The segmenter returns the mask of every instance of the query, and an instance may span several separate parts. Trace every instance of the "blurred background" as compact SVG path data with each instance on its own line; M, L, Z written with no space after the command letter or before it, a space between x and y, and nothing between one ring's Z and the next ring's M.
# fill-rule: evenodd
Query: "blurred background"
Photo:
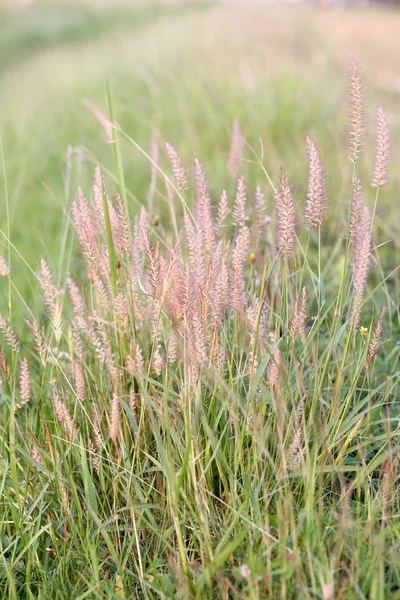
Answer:
M262 141L264 165L275 181L282 164L295 184L297 201L302 211L306 178L305 134L311 135L319 147L327 167L331 218L324 234L327 247L335 242L341 230L351 167L346 155L346 80L349 57L354 56L365 73L369 112L368 150L364 154L361 170L368 200L372 204L374 192L369 186L373 165L376 105L383 105L389 114L393 149L391 176L388 187L382 190L377 218L379 243L390 241L390 259L400 245L400 177L398 173L400 118L400 3L279 2L242 0L206 1L96 0L10 1L0 0L0 128L6 177L0 175L0 229L6 231L5 188L9 197L12 242L36 272L42 256L58 269L68 211L79 184L89 193L95 164L100 164L111 179L116 172L112 146L98 118L99 110L108 116L107 79L112 92L116 120L128 135L167 169L163 146L168 139L189 166L197 154L205 164L216 197L224 185L233 193L235 181L227 168L233 123L236 119L248 144L260 154ZM148 162L131 144L120 142L132 213L151 196L154 214L166 214L165 188L159 178L155 182ZM252 186L261 185L273 207L272 195L260 167L244 160L241 167ZM22 288L29 285L25 263L17 260L13 268ZM244 158L252 159L252 152L246 148Z

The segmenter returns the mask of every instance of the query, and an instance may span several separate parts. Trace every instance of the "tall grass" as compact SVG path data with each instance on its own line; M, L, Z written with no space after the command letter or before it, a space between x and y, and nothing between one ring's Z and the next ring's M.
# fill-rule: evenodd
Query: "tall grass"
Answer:
M64 253L70 272L64 282L43 259L37 277L44 303L39 315L25 303L27 343L21 345L13 330L12 314L0 317L2 370L0 448L2 467L0 486L0 597L9 598L383 598L394 597L400 581L398 554L398 424L399 364L392 334L398 329L396 299L397 266L383 274L370 210L364 203L358 165L363 147L364 111L360 71L353 61L350 70L351 115L347 214L337 246L330 257L323 250L327 204L333 203L322 166L329 161L308 136L299 152L309 154L307 198L297 197L284 164L279 181L269 175L263 155L246 145L238 122L234 126L228 170L238 177L237 192L230 198L224 189L215 203L203 164L196 158L189 172L170 143L161 159L154 152L148 164L161 178L164 189L158 191L167 210L160 215L143 206L131 222L119 145L122 138L146 155L114 122L113 126L119 191L113 192L100 170L96 168L93 190L79 191L70 212L77 239L77 251ZM372 183L380 190L386 179L389 151L387 120L379 109L376 163ZM8 257L0 259L0 273L9 285L10 302L24 302L13 280L13 246ZM254 189L241 170L246 159L256 162L265 176L265 190Z

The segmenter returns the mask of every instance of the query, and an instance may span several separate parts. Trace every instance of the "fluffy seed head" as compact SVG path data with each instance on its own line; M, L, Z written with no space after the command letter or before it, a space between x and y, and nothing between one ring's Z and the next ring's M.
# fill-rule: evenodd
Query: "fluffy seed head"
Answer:
M293 194L289 184L288 179L283 168L281 168L281 176L279 188L275 192L275 198L277 214L278 232L278 247L280 252L284 259L289 258L293 251L295 235L295 210Z
M317 149L315 145L309 137L306 138L307 146L307 150L309 161L309 174L307 199L305 211L305 223L307 229L321 225L326 213L326 194L325 175L320 157Z
M357 227L359 221L360 215L363 205L363 201L361 183L359 178L355 177L353 186L352 197L351 211L350 222L350 229L349 233L351 241L354 243L355 237L356 237Z
M4 257L0 256L0 276L7 276L10 274L10 270L8 265Z
M196 157L195 162L195 178L198 195L196 207L196 223L203 246L209 251L212 249L215 243L215 231L212 210L211 197L207 180L202 165Z
M52 388L53 405L56 418L62 422L66 431L67 435L70 440L79 435L79 429L70 415L67 407L64 402L60 397L56 388L56 384L54 380L50 381Z
M377 131L376 154L373 177L371 183L373 187L383 186L387 181L388 170L390 150L390 138L388 120L386 114L380 106L377 110Z
M53 282L53 279L51 271L48 265L43 258L41 261L41 269L39 277L38 276L40 286L42 290L44 297L45 303L50 315L53 319L56 317L57 311L57 297L59 292Z
M307 318L307 295L306 288L304 285L303 287L300 300L297 299L294 304L293 315L292 322L290 328L290 335L293 343L299 335L304 342L305 337L305 333Z
M383 323L384 316L385 312L385 309L383 309L379 317L375 327L372 333L368 348L367 356L368 358L368 362L371 362L377 354L378 354L382 339Z
M3 333L5 339L9 347L15 352L19 352L20 344L18 338L11 328L11 327L4 317L0 313L0 332Z
M359 325L360 315L360 310L358 307L364 297L369 268L371 252L371 219L369 209L364 206L361 210L356 229L354 244L353 273L353 279L354 293L353 302L354 328L357 329Z
M182 162L172 145L167 142L165 145L168 157L171 164L173 173L175 180L176 186L179 194L183 194L187 187L187 179L185 171L183 167Z
M354 163L358 160L361 154L365 131L365 99L363 77L358 66L352 57L349 67L349 105L350 109L349 118L350 122L349 127L348 155L350 160Z
M225 226L225 224L229 211L228 198L226 190L224 189L221 194L221 195L218 207L216 226L216 231L217 235L221 235Z
M246 201L247 197L246 193L246 189L243 178L239 178L238 185L233 211L233 216L235 224L239 227L243 227L247 219L246 214Z
M112 401L111 410L110 422L109 429L109 435L112 440L116 442L119 436L120 428L120 399L118 394L114 393Z
M21 403L25 404L29 402L31 398L31 384L29 368L27 359L24 358L21 365L20 376L20 391Z

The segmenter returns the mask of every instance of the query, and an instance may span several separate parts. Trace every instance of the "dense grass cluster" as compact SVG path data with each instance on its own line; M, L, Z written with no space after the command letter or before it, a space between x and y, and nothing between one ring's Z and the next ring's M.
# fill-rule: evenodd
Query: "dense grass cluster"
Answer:
M0 261L1 284L8 285L9 315L0 317L2 370L0 448L0 597L17 598L356 598L384 599L400 591L398 459L399 396L397 265L383 273L375 240L374 222L381 188L386 183L389 157L389 131L385 112L378 108L375 169L369 181L359 180L359 164L364 142L365 120L363 84L357 64L350 65L349 177L346 183L348 204L340 238L330 256L324 251L327 206L332 202L324 171L325 158L309 136L298 151L308 154L308 184L304 195L296 196L295 186L282 167L280 175L268 173L265 155L246 145L239 124L234 122L227 176L238 178L233 198L223 189L215 202L202 164L197 158L187 170L171 144L166 144L164 157L149 156L149 168L163 183L162 197L169 213L155 214L153 193L137 215L131 214L118 141L123 138L138 146L115 124L96 111L114 144L119 192L109 193L110 184L97 167L92 191L79 191L70 211L78 243L70 251L64 238L64 256L71 256L71 274L61 281L44 259L37 277L44 301L42 314L35 314L27 302L24 344L14 334L13 299L23 302L13 280L13 246ZM265 189L254 188L241 169L250 159L265 176ZM367 207L362 189L371 183L377 190L374 205Z

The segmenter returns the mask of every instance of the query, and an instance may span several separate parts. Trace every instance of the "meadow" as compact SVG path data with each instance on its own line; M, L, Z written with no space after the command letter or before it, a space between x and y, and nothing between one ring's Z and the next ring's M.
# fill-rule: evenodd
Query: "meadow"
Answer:
M399 173L400 11L393 8L336 8L167 2L158 4L138 2L39 2L23 9L0 7L0 191L0 599L175 598L265 599L400 599L399 520L399 352L400 177Z

